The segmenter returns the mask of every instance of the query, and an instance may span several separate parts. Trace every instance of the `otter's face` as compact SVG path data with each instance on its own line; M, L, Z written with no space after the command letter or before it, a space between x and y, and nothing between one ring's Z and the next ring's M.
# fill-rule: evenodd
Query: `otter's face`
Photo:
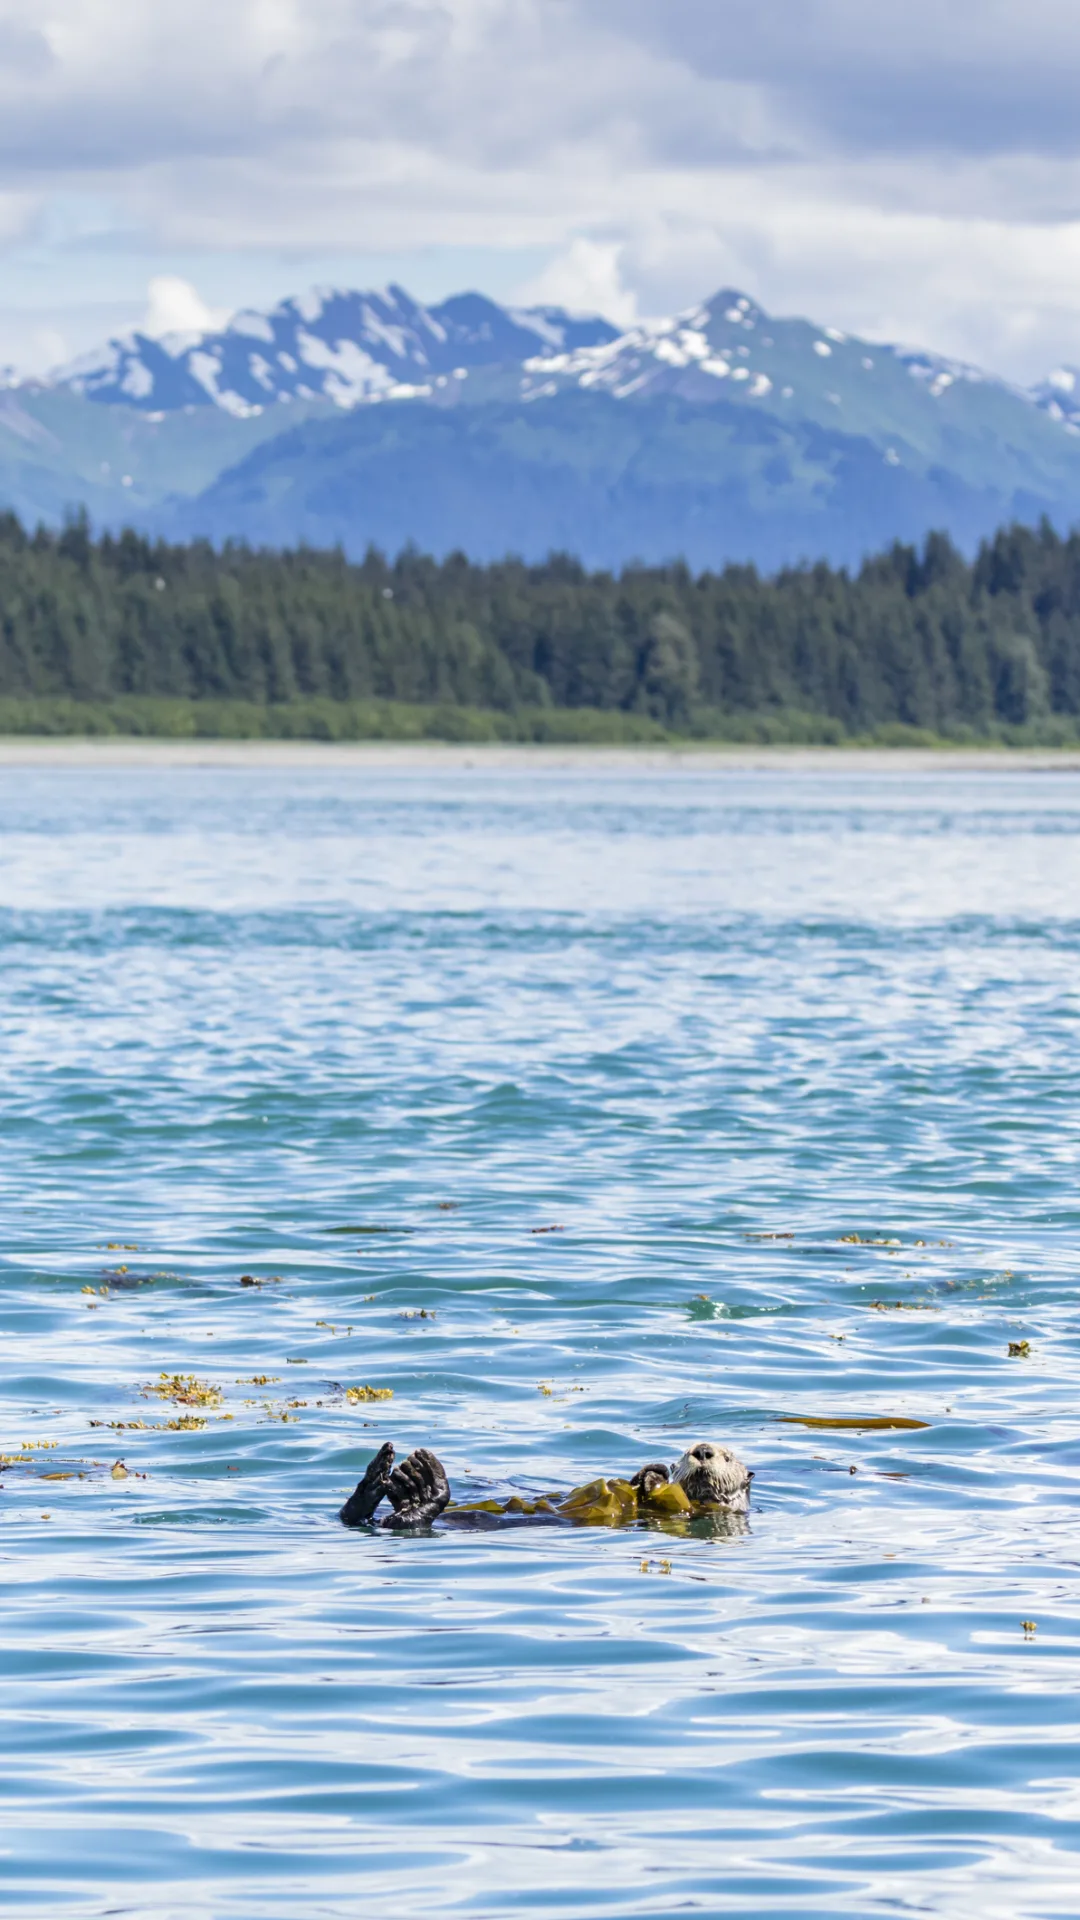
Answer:
M673 1471L672 1480L682 1485L688 1497L697 1504L745 1505L751 1476L743 1464L727 1449L715 1443L703 1441L695 1444L685 1452Z

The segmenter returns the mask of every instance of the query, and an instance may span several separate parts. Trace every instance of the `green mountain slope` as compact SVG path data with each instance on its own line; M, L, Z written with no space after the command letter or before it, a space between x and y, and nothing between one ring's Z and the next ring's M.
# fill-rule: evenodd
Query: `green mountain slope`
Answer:
M767 568L816 555L851 563L892 537L909 539L940 526L967 548L1003 520L1080 517L1080 447L1056 435L1046 458L1000 441L995 459L980 459L980 437L947 426L957 442L956 458L945 462L905 441L903 459L888 461L875 438L805 419L787 420L720 395L704 406L673 392L627 405L611 394L577 390L529 402L490 402L444 410L393 402L330 421L312 421L254 451L198 497L157 517L155 526L175 537L233 536L268 545L336 544L357 555L371 542L393 552L407 539L438 555L459 547L479 559L515 552L534 559L555 548L574 552L590 566L616 566L633 557L655 562L679 554L698 567L745 558Z
M125 406L103 406L65 389L25 386L0 392L0 503L15 510L27 524L56 524L71 510L84 506L97 524L110 525L140 518L169 496L194 496L255 447L283 431L279 412L239 419L213 409L186 410L152 416ZM327 402L305 402L288 409L288 425L336 412Z
M1080 439L1075 427L1036 404L1030 394L972 368L931 355L872 344L802 320L769 317L743 295L728 291L674 322L636 329L611 345L530 361L524 395L549 397L572 389L605 392L630 405L665 395L704 409L722 400L788 425L802 424L871 441L886 462L920 474L942 465L967 485L1009 492L1029 485L1039 491L1067 481L1076 470Z

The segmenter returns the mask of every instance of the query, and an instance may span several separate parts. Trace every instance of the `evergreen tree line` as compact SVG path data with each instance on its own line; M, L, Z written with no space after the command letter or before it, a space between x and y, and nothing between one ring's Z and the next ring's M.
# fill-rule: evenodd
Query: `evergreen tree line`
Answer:
M712 716L791 714L827 716L851 734L897 723L941 734L1037 725L1056 716L1080 716L1080 533L1061 538L1049 525L1003 529L969 562L939 533L918 549L898 544L851 572L822 564L791 568L767 579L747 565L694 575L682 563L593 574L563 554L534 567L513 559L482 567L455 553L440 563L408 549L393 561L373 550L358 564L337 553L155 543L131 531L94 539L84 519L30 535L12 515L0 516L0 697L91 702L126 697L267 703L382 700L501 710L584 708L641 716L677 730Z

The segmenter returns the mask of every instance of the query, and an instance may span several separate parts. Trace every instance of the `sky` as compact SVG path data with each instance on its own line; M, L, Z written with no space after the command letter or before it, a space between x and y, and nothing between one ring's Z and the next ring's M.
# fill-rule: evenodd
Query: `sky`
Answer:
M395 280L427 300L472 286L509 301L550 300L630 321L677 310L732 285L777 313L802 313L857 334L932 347L1025 382L1080 356L1080 6L1070 0L614 0L0 0L0 363L39 372L126 327L207 326L240 306L265 306L315 283L365 287Z

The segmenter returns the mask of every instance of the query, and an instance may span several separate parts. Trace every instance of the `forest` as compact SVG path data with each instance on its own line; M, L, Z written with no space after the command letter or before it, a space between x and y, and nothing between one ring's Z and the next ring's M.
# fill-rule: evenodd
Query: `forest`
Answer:
M11 514L0 516L0 730L278 732L348 737L385 733L521 738L856 738L896 731L943 738L1080 738L1080 532L1061 537L1049 524L1000 530L969 561L940 533L916 547L896 544L852 571L812 563L765 577L747 565L696 574L680 563L592 573L564 554L533 566L514 559L478 566L456 552L440 562L408 549L392 560L373 550L355 564L336 552L161 544L130 531L94 538L85 518L29 533Z

